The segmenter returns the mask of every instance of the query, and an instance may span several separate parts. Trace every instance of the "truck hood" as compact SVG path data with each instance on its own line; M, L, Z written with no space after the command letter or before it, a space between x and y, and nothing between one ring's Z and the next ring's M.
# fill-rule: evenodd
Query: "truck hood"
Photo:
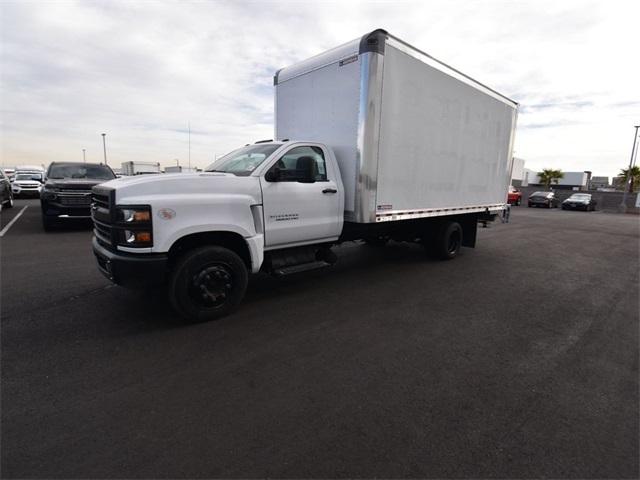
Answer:
M46 181L46 187L55 189L62 188L72 190L91 190L92 186L93 187L106 181L103 179L90 179L86 178L78 179L51 179L51 178Z
M230 174L214 172L143 175L120 178L103 183L101 187L116 190L116 202L121 203L153 203L154 199L179 196L184 197L191 195L197 196L208 195L247 195L253 197L255 204L262 204L259 178L250 176L241 177Z

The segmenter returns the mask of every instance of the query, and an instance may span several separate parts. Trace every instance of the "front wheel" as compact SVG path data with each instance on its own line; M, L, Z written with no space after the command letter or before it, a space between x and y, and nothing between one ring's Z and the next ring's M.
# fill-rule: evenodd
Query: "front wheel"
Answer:
M234 251L218 246L206 246L189 251L179 259L170 276L168 287L168 295L171 303L176 312L186 319L199 322L217 319L231 313L240 303L244 296L248 282L248 274L246 266L242 260Z
M10 192L9 197L6 201L3 206L5 208L12 208L14 205L14 198L12 192L11 194Z

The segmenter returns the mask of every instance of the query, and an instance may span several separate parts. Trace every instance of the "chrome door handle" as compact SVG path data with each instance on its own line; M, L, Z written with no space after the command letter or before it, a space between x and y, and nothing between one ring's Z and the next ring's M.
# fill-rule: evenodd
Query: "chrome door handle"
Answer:
M332 188L327 188L322 191L323 194L331 193L332 194L337 193L337 190Z

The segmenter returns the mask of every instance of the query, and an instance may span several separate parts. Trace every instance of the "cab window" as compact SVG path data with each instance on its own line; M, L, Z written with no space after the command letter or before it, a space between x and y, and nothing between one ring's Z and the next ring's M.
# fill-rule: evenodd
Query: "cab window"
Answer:
M327 181L327 174L325 158L321 147L313 146L300 146L290 150L278 160L272 169L279 169L280 173L279 177L280 181L297 181L300 176L300 172L310 162L315 163L315 182Z

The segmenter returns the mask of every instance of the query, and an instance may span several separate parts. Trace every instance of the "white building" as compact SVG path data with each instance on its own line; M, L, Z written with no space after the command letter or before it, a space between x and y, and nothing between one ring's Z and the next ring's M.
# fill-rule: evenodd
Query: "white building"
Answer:
M514 186L521 186L524 179L524 175L525 167L524 169L525 160L520 158L514 157L513 159L512 174L511 176L512 180L511 184Z
M552 183L550 187L561 189L586 190L588 188L589 180L589 173L585 171L581 172L563 172L564 177L558 181L558 184ZM539 177L538 172L528 169L524 169L524 175L522 186L541 186L542 184Z

